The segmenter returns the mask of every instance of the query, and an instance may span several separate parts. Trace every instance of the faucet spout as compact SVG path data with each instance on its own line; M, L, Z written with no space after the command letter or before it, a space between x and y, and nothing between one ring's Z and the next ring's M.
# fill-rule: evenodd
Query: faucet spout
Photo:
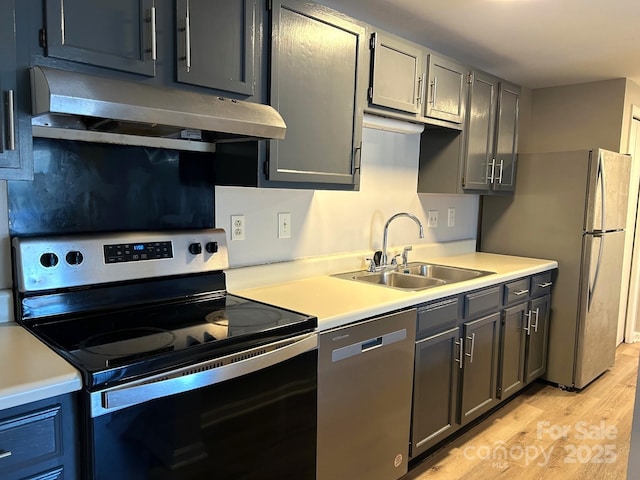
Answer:
M423 226L419 219L414 215L410 213L404 212L399 213L395 214L388 219L384 227L382 253L380 265L386 267L388 258L387 253L387 243L388 231L390 223L397 218L402 217L406 217L412 219L416 223L419 228L419 238L424 238L424 231Z

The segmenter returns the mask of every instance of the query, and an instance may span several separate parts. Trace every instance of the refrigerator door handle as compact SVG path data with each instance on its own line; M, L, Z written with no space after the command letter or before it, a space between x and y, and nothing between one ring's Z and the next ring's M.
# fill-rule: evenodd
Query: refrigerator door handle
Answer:
M600 190L601 206L601 225L600 230L605 232L606 222L605 224L606 214L606 195L605 172L603 162L602 153L599 153L597 177Z
M588 297L587 312L590 312L591 304L593 297L597 284L600 270L602 257L604 246L605 234L593 234L594 238L600 238L600 243L596 265L594 277L593 284L589 286L588 291Z

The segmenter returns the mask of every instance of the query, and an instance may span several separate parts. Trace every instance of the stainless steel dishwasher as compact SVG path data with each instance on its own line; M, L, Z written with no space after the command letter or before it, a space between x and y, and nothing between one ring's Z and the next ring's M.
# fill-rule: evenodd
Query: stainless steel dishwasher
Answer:
M390 480L399 478L407 472L410 429L416 310L411 309L335 329L321 334L319 342L317 480Z

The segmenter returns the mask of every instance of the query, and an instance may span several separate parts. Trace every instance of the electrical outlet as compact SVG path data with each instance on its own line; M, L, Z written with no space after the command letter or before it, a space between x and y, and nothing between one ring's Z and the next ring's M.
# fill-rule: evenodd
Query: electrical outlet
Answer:
M231 240L245 240L245 219L244 215L231 215Z
M455 219L456 213L455 208L448 208L448 227L454 227L455 225Z
M291 213L278 213L278 238L281 239L287 238L291 238Z
M427 223L428 228L436 228L438 225L438 211L428 211L428 225Z

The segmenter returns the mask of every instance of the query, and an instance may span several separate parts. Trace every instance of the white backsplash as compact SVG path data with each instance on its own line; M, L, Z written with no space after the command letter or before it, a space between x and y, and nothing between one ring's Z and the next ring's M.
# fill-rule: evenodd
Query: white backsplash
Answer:
M242 214L245 218L245 239L229 241L230 265L234 267L265 264L312 257L327 256L377 250L381 249L384 224L391 215L404 211L414 213L425 225L425 239L419 240L417 226L410 219L400 218L390 225L388 244L393 251L401 250L404 245L414 246L476 238L479 196L475 195L416 194L420 134L406 134L369 128L363 128L362 167L360 190L355 192L339 191L246 188L242 187L216 187L216 226L226 229L229 240L231 215ZM278 239L278 212L291 213L291 239ZM427 212L431 210L438 210L439 224L438 228L427 228ZM454 227L447 227L447 208L456 208L456 223Z
M0 290L0 323L9 322L13 320L13 310L12 295L11 290Z

